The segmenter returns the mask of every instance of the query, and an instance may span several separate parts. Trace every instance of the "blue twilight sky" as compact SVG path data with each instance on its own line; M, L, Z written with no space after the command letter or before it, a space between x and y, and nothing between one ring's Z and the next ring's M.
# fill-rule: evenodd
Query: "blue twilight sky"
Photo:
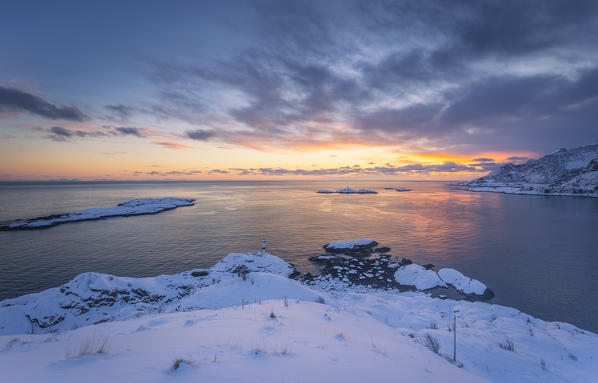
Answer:
M519 161L564 147L595 143L598 137L598 1L431 1L27 1L5 2L0 18L0 179L50 179L63 177L89 179L339 176L470 177L489 171L503 161Z

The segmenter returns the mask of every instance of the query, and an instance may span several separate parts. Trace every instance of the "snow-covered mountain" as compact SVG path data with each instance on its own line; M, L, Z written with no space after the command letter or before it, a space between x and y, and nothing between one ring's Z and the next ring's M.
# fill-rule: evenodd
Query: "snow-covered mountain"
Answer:
M538 159L532 159L523 164L517 165L511 163L503 165L486 176L461 184L469 190L476 191L489 191L522 194L589 196L598 197L598 144L594 144L572 149L562 149Z

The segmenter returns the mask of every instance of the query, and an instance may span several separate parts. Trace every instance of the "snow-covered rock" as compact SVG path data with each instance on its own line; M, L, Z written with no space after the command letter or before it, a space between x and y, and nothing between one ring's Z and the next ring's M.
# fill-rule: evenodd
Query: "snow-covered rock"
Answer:
M353 241L345 241L331 242L326 245L325 244L325 248L336 249L353 249L354 247L365 246L371 246L375 244L375 241L365 238L361 239L360 239Z
M336 192L333 190L325 189L321 189L320 191L319 189L317 193L326 194L332 194Z
M465 294L471 294L480 296L485 294L487 290L487 286L480 281L467 277L457 270L450 268L446 268L440 269L437 274L434 270L429 269L417 264L411 264L397 268L394 276L396 281L402 285L412 286L421 291L437 287L445 287L450 284L457 290Z
M354 241L344 241L332 242L324 245L323 248L327 253L340 254L344 254L359 257L366 257L370 256L373 252L374 248L377 246L377 242L365 238Z
M93 208L45 217L22 220L11 221L6 224L0 224L0 230L16 230L46 228L64 223L99 219L103 218L121 216L129 216L149 214L155 214L164 211L174 209L181 206L189 206L194 205L194 200L190 199L170 197L164 198L148 198L132 200L121 203L115 207L107 208Z
M538 159L532 159L521 165L517 165L510 163L502 166L484 177L461 184L469 190L474 191L484 191L522 194L561 195L598 197L598 144L571 149L562 149Z
M394 275L395 279L399 284L416 287L419 290L425 290L437 287L444 287L446 286L437 274L437 273L432 270L427 270L422 266L415 264L411 264L409 265L398 268Z
M464 275L460 272L454 269L450 268L443 268L438 271L438 275L443 282L450 285L454 286L457 290L462 292L466 294L470 294L483 295L487 289L486 285L479 281L468 277Z
M410 191L412 190L407 188L402 188L401 187L394 189L399 192L403 192Z
M243 265L251 272L258 272L263 271L287 277L294 272L294 268L289 263L278 257L267 253L263 254L260 252L251 252L247 253L232 253L223 258L222 260L210 268L210 272L225 272L227 273L234 272L237 267Z

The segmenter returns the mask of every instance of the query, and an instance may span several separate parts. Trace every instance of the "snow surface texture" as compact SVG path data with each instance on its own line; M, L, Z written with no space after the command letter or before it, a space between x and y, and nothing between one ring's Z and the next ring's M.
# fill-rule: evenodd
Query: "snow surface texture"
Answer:
M64 214L25 220L16 220L4 225L0 225L0 230L16 230L46 228L64 223L89 220L93 220L110 217L121 216L129 216L149 214L155 214L164 211L174 209L181 206L189 206L194 205L194 200L181 198L168 197L166 198L148 198L131 200L119 204L115 207L109 208L93 208L76 211Z
M593 382L598 375L598 336L564 323L543 321L507 307L484 303L431 298L425 293L375 290L361 286L354 288L342 281L326 278L307 286L286 277L293 267L271 254L249 253L230 255L210 269L199 269L175 275L150 278L120 278L94 273L83 274L61 287L0 302L0 370L6 382L36 382L43 381L80 382L83 375L88 382L124 381L131 382L163 381L326 382L396 381L431 382ZM453 364L453 316L457 315L457 362ZM66 317L52 326L42 327L35 320L48 320L59 313ZM449 271L446 277L461 280L461 275Z
M286 307L282 300L271 300L256 304L213 310L200 310L187 313L164 314L123 322L108 323L56 335L27 335L16 338L0 337L0 365L5 382L281 382L381 382L396 381L396 374L400 374L402 382L489 382L484 379L454 366L408 337L363 312L338 312L330 306L313 302L290 300ZM107 338L104 352L78 356L79 346L84 342L101 343ZM182 360L175 371L174 366L177 359Z
M517 165L510 163L502 166L484 177L461 184L471 191L484 191L520 194L583 196L598 197L598 144L571 149L562 149L538 159L532 159L521 165Z
M325 194L331 194L335 193L342 194L377 194L377 192L372 190L364 189L360 189L358 190L347 187L336 191L326 189L318 190L318 193Z

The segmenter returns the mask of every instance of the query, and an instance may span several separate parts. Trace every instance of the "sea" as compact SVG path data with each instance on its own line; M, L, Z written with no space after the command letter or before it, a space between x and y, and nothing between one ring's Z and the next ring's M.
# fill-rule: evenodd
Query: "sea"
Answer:
M369 238L389 247L393 256L408 258L417 263L454 268L486 284L496 295L489 303L510 306L545 320L567 322L598 333L598 198L515 195L464 191L449 182L379 181L330 181L66 182L0 182L0 221L43 216L94 207L110 207L131 199L151 197L180 197L196 199L195 205L152 215L113 218L65 224L42 230L0 232L0 300L36 292L65 283L81 273L92 271L120 276L145 277L210 267L229 253L259 250L262 238L268 242L268 251L292 263L301 271L318 271L307 258L323 253L322 246L328 242ZM317 194L318 189L340 189L345 187L372 189L379 194ZM410 188L409 192L396 192L395 187Z

